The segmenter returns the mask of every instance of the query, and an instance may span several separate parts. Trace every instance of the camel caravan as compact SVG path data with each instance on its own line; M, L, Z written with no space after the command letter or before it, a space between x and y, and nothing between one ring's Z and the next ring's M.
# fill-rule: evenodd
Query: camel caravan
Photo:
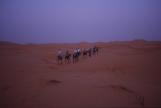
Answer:
M93 55L98 55L99 48L96 46L95 46L92 48L82 49L78 48L74 49L73 53L70 53L67 49L64 53L63 51L59 49L57 55L57 63L59 64L63 64L63 60L65 63L66 64L73 63L77 63L79 60L81 56L85 58L86 57L91 57Z

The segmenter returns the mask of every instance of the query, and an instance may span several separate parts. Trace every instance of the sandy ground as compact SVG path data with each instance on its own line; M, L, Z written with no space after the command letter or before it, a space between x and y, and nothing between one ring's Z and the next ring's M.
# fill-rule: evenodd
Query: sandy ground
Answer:
M78 108L87 108L92 107L96 108L105 107L161 107L161 42L132 41L128 42L122 42L100 43L96 43L101 49L98 55L92 56L91 58L87 57L85 58L81 57L80 61L75 64L68 64L58 65L56 61L56 53L59 48L64 49L69 49L70 51L75 48L85 48L94 46L88 43L70 44L59 44L25 45L10 45L4 44L0 45L0 108L65 108L69 107Z

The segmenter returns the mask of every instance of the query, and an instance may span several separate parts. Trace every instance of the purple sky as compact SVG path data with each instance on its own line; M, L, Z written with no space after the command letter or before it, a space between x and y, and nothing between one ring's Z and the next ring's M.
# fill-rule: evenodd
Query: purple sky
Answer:
M130 40L135 39L158 40L161 40L161 0L0 0L0 41L11 41L21 43L36 43L59 42L77 42L86 41L90 42L101 41Z

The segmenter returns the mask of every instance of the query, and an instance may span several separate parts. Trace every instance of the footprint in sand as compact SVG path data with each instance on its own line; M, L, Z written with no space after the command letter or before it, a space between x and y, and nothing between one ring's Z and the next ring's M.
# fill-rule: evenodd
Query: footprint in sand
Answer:
M137 104L143 107L145 106L145 101L144 96L142 96L132 90L131 90L124 86L120 85L106 85L104 86L100 86L97 88L111 88L115 91L117 91L123 93L128 93L132 95L134 99L134 104Z

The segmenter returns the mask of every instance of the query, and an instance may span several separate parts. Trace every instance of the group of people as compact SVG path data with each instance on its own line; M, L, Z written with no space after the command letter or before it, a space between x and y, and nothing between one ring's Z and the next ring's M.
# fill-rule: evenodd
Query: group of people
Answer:
M92 48L82 49L78 48L74 49L73 53L70 53L67 49L64 53L63 51L59 49L57 55L57 60L58 64L63 64L63 61L66 63L64 64L71 63L71 59L73 63L75 63L79 61L81 54L83 57L87 57L87 56L91 57L92 55L96 55L97 54L98 56L98 50L99 50L97 46L95 46Z

